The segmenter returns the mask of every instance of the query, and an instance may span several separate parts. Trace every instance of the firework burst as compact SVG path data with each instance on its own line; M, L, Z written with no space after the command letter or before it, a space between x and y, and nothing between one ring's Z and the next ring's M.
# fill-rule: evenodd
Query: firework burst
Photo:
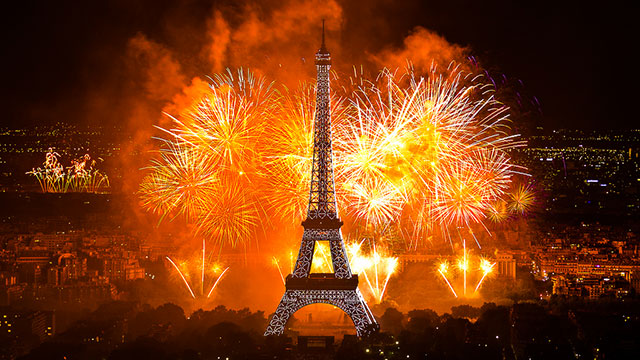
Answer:
M290 92L285 92L279 101L278 121L270 124L268 130L272 140L265 143L264 147L266 163L267 184L271 195L267 200L272 213L285 223L292 222L298 223L306 214L311 170L313 137L312 127L315 110L315 88L309 84L303 84L297 90Z
M236 75L231 72L213 77L208 88L176 117L170 115L176 127L169 129L158 128L171 139L160 139L164 147L146 170L149 172L139 188L143 206L150 211L160 214L161 218L169 214L184 216L188 222L194 224L197 232L218 243L235 246L246 242L255 234L259 224L267 222L261 205L264 192L260 190L264 181L264 170L262 150L264 143L264 131L270 117L274 102L271 87L262 77L256 77L247 71L239 70Z
M531 185L518 185L514 192L511 193L510 196L508 208L511 212L519 214L523 214L529 211L533 205L535 201L535 197Z
M159 151L160 158L152 160L152 166L145 168L150 171L140 186L140 196L143 207L163 217L168 214L183 215L190 221L197 218L217 188L220 180L217 173L211 163L205 159L190 145L180 141L163 141L164 148Z
M336 127L336 171L342 203L354 220L376 225L404 224L414 228L410 236L415 247L417 240L425 237L425 231L439 227L446 233L448 228L482 224L485 218L495 213L494 204L505 198L513 177L523 173L523 169L513 165L506 150L524 145L517 137L507 135L509 121L507 107L494 100L490 86L483 85L480 78L465 74L453 65L442 74L434 67L426 76L417 76L410 67L404 74L385 70L373 81L358 79L350 82L357 85L349 97L353 111L346 112L350 118Z
M207 236L214 241L221 245L228 244L235 246L251 238L255 233L259 224L260 214L260 207L256 200L256 196L251 189L238 182L224 181L215 192L215 196L208 199L205 206L201 211L201 215L197 222L197 231Z
M515 176L524 175L524 169L513 164L507 150L525 144L509 134L508 108L496 100L491 86L484 84L481 77L465 73L452 65L444 70L433 68L428 74L418 75L409 67L406 72L385 70L373 79L367 79L362 73L350 78L333 80L344 86L333 86L340 91L332 93L333 142L335 151L336 194L345 219L359 225L383 228L396 227L412 248L433 235L434 228L447 235L451 228L484 225L485 220L499 221L506 218L503 203L511 213L527 211L532 201L526 189L509 196L508 190ZM148 210L161 214L170 213L180 214L193 219L201 233L229 244L243 243L256 234L256 229L276 219L282 223L295 224L306 215L312 151L315 93L313 85L305 84L294 90L283 88L273 91L271 83L240 70L237 75L213 76L209 90L173 119L176 127L162 130L171 135L176 144L150 167L151 172L141 186L143 203ZM180 167L194 174L187 180L196 188L168 178L185 178ZM181 162L181 156L193 164L161 169Z

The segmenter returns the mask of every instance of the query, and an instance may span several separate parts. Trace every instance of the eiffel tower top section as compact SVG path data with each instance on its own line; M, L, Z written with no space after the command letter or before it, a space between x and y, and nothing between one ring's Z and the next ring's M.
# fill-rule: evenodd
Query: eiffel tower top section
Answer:
M330 68L331 62L330 54L326 47L325 42L324 21L323 19L322 30L322 41L321 46L317 53L316 54L316 60L315 62L316 66L325 65L329 66ZM320 69L318 69L318 74L319 76Z
M339 218L336 201L332 153L329 71L331 66L331 59L330 54L325 45L324 36L324 20L323 22L322 44L316 55L317 82L316 87L316 107L314 125L314 140L313 157L310 192L307 218L302 224L305 228L328 229L341 228L342 222Z

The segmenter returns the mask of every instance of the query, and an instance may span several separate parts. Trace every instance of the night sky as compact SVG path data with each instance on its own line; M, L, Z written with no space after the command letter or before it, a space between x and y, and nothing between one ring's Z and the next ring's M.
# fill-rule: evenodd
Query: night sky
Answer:
M536 124L549 128L615 129L638 127L636 117L631 115L633 88L636 57L632 56L636 42L631 9L614 2L605 2L595 6L577 1L512 1L387 1L342 1L344 16L341 36L343 45L358 51L376 51L384 47L398 45L418 25L443 35L449 42L469 47L485 67L523 81L526 91L540 100L543 113ZM1 107L3 111L0 126L18 128L25 124L66 122L86 124L118 122L119 113L104 110L121 106L118 94L131 86L124 59L128 40L140 33L179 52L189 53L205 39L206 24L215 7L241 7L238 2L202 1L107 1L24 1L19 7L3 10L2 32L3 62ZM202 75L209 71L195 61L191 64L187 59L187 74ZM103 94L100 114L94 114L96 94ZM266 13L275 1L259 3Z

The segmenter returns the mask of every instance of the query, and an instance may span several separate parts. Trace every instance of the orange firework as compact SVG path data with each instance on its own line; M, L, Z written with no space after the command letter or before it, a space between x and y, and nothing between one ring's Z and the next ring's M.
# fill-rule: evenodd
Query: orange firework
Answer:
M170 116L176 124L176 128L160 130L170 135L173 140L164 140L165 146L158 159L153 160L151 167L147 168L150 172L140 186L141 199L144 207L163 216L170 214L182 215L190 222L194 223L198 232L219 243L225 243L233 246L250 240L260 224L262 194L261 187L264 179L262 147L264 140L263 134L273 105L271 85L260 77L254 77L251 73L240 70L235 75L230 72L213 77L209 88L182 111L179 118Z
M513 193L509 194L510 200L508 207L510 211L515 213L522 214L526 213L533 205L535 200L535 197L533 193L531 185L524 185L520 185L519 184Z
M152 160L152 165L146 169L152 172L145 177L140 187L140 196L143 207L164 217L169 214L182 215L189 221L196 219L216 188L219 181L218 175L210 162L204 160L192 146L186 143L165 141L165 147L159 151L160 158Z
M343 217L359 225L381 228L396 227L407 234L413 248L439 227L444 235L452 228L482 225L486 218L499 221L503 212L502 205L509 198L508 189L514 176L523 173L523 169L513 165L506 149L525 145L515 136L508 135L508 109L493 97L492 88L484 84L481 78L464 73L452 65L444 71L434 68L427 74L416 74L410 67L406 72L383 70L373 81L360 74L347 80L334 80L343 97L332 94L332 111L335 177L339 208L344 209ZM273 219L293 225L304 217L307 206L315 105L314 87L306 83L292 92L283 87L276 92L265 80L241 71L236 75L214 76L207 92L174 118L176 127L165 131L175 137L176 147L189 148L193 168L212 179L199 185L192 181L199 191L167 180L172 170L159 169L176 161L162 156L151 168L152 172L140 187L146 209L159 213L177 213L193 218L201 232L222 242L237 244L248 240ZM531 201L522 190L512 201L508 210L522 212Z
M490 212L494 202L504 191L504 186L510 182L510 174L507 156L495 150L489 151L479 150L470 154L471 160L467 162L459 161L453 164L448 164L446 171L439 171L436 180L436 192L438 196L434 201L434 218L441 223L458 225L462 224L467 225L471 222L478 223Z
M303 84L296 90L292 92L285 92L279 101L278 121L270 124L268 130L271 140L264 143L266 177L270 195L267 201L274 215L283 221L297 223L306 215L312 156L313 134L312 130L315 107L315 88L309 84Z
M208 91L183 112L180 119L171 116L178 126L168 131L181 140L194 146L203 157L218 169L235 173L253 173L260 164L261 156L259 151L262 137L273 106L271 84L267 84L263 77L254 77L251 72L245 72L241 70L235 75L230 71L225 75L219 75L214 77Z
M498 200L493 205L490 210L488 215L489 219L496 223L501 222L508 218L509 214L506 201L502 200Z
M261 211L252 188L244 185L238 181L234 182L226 180L215 189L213 196L210 193L204 206L200 212L200 216L197 222L197 231L202 234L221 245L228 244L235 246L251 239L257 230Z
M493 212L493 204L504 198L513 176L522 172L518 167L512 165L506 149L524 145L514 137L506 135L508 120L507 108L493 98L490 89L478 79L464 74L455 67L450 67L443 75L435 68L424 77L418 76L411 69L402 74L385 69L375 81L351 80L359 86L353 93L351 103L355 110L350 112L348 121L339 125L335 136L337 181L344 196L340 198L355 220L376 225L395 223L413 224L413 239L424 238L424 231L438 225L446 232L448 227L467 226L481 222Z

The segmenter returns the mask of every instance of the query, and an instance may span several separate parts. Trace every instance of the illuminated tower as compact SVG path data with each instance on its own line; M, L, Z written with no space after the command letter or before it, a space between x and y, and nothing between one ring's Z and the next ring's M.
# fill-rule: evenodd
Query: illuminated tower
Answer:
M294 270L286 279L286 290L274 315L265 331L265 335L282 334L290 316L304 306L316 303L326 303L336 306L348 314L354 323L359 337L376 331L380 328L358 288L358 275L352 274L340 229L343 223L339 217L336 203L332 156L329 71L331 64L330 52L325 48L323 23L322 44L316 55L317 80L313 159L307 219L302 223L304 231L298 256ZM328 241L331 253L333 273L310 273L315 246L317 241Z

